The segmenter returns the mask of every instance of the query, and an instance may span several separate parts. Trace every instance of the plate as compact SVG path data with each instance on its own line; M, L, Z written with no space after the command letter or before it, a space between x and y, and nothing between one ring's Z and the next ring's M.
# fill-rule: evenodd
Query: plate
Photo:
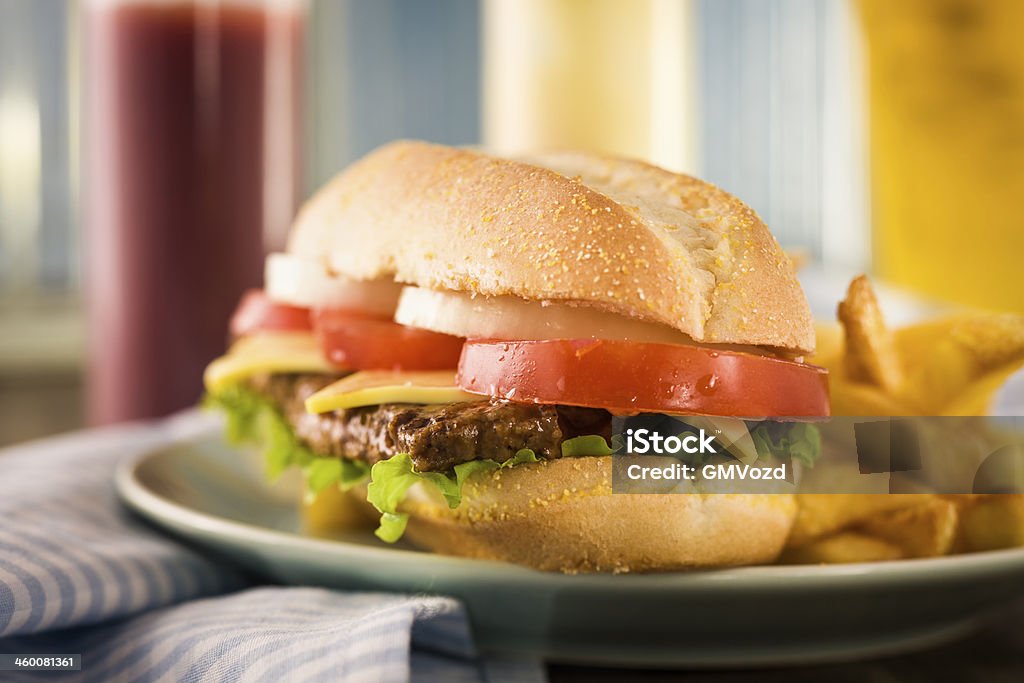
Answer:
M561 662L652 667L726 667L816 663L892 653L934 645L973 630L988 612L1019 596L1024 580L1024 548L933 559L832 566L758 567L643 575L566 575L536 571L504 563L455 558L381 544L368 531L333 540L303 536L297 506L299 487L294 479L267 486L256 455L225 445L217 432L155 450L120 466L116 484L121 497L133 510L174 534L215 551L272 580L288 584L318 585L340 589L435 593L457 597L466 604L479 648L485 652L528 655Z

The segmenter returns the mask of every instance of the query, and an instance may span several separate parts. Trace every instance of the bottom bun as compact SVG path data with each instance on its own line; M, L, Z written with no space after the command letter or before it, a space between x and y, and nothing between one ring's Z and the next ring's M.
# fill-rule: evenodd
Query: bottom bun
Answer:
M556 459L475 475L465 482L461 505L452 511L433 487L416 485L401 508L411 515L405 536L419 547L451 555L507 561L540 569L567 572L636 572L773 562L780 554L796 514L796 500L789 494L611 494L611 456Z

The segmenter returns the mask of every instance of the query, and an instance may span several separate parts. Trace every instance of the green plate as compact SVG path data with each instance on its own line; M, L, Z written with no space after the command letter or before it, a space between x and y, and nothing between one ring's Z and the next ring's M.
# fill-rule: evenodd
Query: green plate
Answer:
M368 531L330 540L301 536L295 479L267 486L254 455L227 446L214 434L154 451L121 466L116 477L119 494L131 508L170 532L218 552L277 582L344 589L435 593L459 597L468 608L478 645L483 651L526 654L554 661L636 666L728 667L821 662L892 653L929 646L970 631L991 610L1020 595L1024 586L1024 549L920 560L834 566L756 567L682 573L635 575L565 575L540 572L504 563L447 557L379 543Z

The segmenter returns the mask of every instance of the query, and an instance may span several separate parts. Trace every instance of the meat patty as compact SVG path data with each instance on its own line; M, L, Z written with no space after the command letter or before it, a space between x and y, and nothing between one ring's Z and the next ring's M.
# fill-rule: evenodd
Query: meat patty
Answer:
M504 401L482 401L433 405L389 404L348 409L320 414L308 414L303 406L306 398L337 379L328 375L272 375L252 380L252 387L276 404L302 443L319 456L362 460L371 464L399 453L408 453L418 471L446 471L458 464L476 459L506 460L526 447L542 458L559 458L561 441L582 434L607 434L610 430L610 413L598 409L511 403Z

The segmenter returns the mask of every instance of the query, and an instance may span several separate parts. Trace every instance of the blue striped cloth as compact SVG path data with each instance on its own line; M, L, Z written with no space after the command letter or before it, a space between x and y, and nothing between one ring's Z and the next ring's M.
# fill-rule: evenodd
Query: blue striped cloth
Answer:
M60 437L0 451L0 654L82 654L82 671L62 674L0 672L0 681L44 680L97 681L504 681L541 681L546 677L539 661L485 660L477 657L465 612L455 599L441 597L339 592L309 587L271 587L255 585L254 580L156 532L123 509L116 499L112 482L114 466L120 459L208 428L208 422L191 413L161 423L112 428Z

